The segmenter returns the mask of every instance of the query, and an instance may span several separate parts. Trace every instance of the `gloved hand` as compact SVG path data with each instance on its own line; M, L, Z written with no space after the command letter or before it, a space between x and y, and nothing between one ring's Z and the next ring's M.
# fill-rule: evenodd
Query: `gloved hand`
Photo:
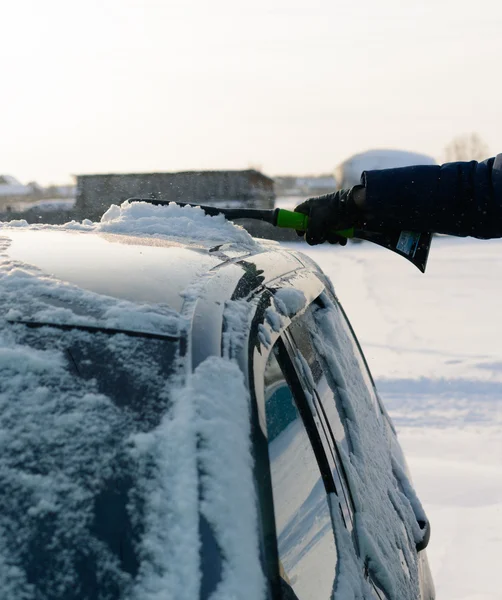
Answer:
M316 245L326 241L343 245L347 244L347 238L336 234L335 231L353 227L361 216L360 212L354 200L354 191L364 186L356 186L349 189L341 189L336 192L317 197L310 198L297 206L294 210L309 216L307 231L296 231L300 235L305 235L306 240L309 245Z

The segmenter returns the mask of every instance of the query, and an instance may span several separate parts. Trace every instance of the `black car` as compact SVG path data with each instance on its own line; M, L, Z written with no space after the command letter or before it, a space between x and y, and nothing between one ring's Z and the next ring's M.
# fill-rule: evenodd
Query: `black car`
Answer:
M352 329L327 278L309 258L276 245L244 238L225 242L212 236L171 236L103 226L17 227L13 224L0 231L0 586L2 600L269 599L386 598L400 600L435 597L424 548L429 540L430 526L412 487L393 426L381 402Z

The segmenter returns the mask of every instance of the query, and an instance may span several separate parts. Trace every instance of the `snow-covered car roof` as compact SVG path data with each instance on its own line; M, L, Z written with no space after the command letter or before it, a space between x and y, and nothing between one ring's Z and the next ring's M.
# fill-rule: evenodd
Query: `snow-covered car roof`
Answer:
M163 310L179 312L183 302L182 293L210 270L229 260L265 250L245 230L225 220L223 216L209 217L199 208L183 207L173 204L165 206L126 202L119 206L112 206L98 224L87 221L80 223L72 222L62 226L30 225L23 221L4 223L1 228L2 256L0 275L3 279L2 292L4 309L10 301L5 296L8 289L14 290L11 298L13 310L19 310L23 303L18 294L22 282L30 282L31 292L26 295L26 300L37 296L37 289L50 288L52 297L58 297L56 305L62 302L62 298L70 294L73 307L78 297L80 302L98 302L97 297L102 295L104 304L122 303L123 312L127 303L157 305ZM80 322L85 317L81 314L76 321ZM133 323L129 314L128 323Z

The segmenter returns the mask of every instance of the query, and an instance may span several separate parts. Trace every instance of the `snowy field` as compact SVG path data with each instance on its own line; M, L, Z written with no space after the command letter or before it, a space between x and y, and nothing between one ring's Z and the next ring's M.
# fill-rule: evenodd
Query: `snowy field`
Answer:
M284 244L309 254L329 276L358 336L382 397L394 420L414 478L414 482L432 524L432 537L428 552L439 600L502 600L502 580L498 571L502 549L502 242L443 238L434 238L425 276L404 259L370 243L350 244L346 248L325 245L311 248L304 244Z

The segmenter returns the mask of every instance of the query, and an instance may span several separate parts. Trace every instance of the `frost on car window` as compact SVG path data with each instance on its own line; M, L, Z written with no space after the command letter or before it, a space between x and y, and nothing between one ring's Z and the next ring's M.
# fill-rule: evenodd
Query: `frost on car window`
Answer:
M346 423L351 443L349 453L340 448L347 476L350 481L355 510L355 525L362 564L367 566L372 576L391 598L400 600L411 599L410 590L418 589L418 568L415 544L422 539L423 534L416 519L423 514L404 472L396 469L399 461L394 452L393 445L383 419L377 417L374 399L368 388L368 384L359 359L355 353L350 331L345 325L343 313L324 295L325 308L317 308L314 315L317 330L312 333L315 346L326 362L329 369L331 383L342 404L347 418ZM403 560L406 568L401 566Z
M157 427L170 408L170 380L176 363L177 341L45 326L33 328L22 324L10 324L3 328L0 337L0 514L0 586L2 597L11 600L19 598L112 599L124 597L148 558L144 543L147 503L144 482L150 478L152 467L135 444L135 437Z
M0 490L0 585L2 600L50 598L112 600L156 599L177 583L181 569L190 570L186 580L197 582L199 575L198 512L196 492L190 496L190 481L197 491L195 437L186 433L194 428L174 400L182 375L179 353L179 336L183 336L184 320L168 306L120 301L63 283L1 253L9 241L0 239ZM179 550L193 547L192 556L185 552L182 560L172 561L173 549ZM186 497L196 498L190 511ZM187 520L192 526L179 529Z

